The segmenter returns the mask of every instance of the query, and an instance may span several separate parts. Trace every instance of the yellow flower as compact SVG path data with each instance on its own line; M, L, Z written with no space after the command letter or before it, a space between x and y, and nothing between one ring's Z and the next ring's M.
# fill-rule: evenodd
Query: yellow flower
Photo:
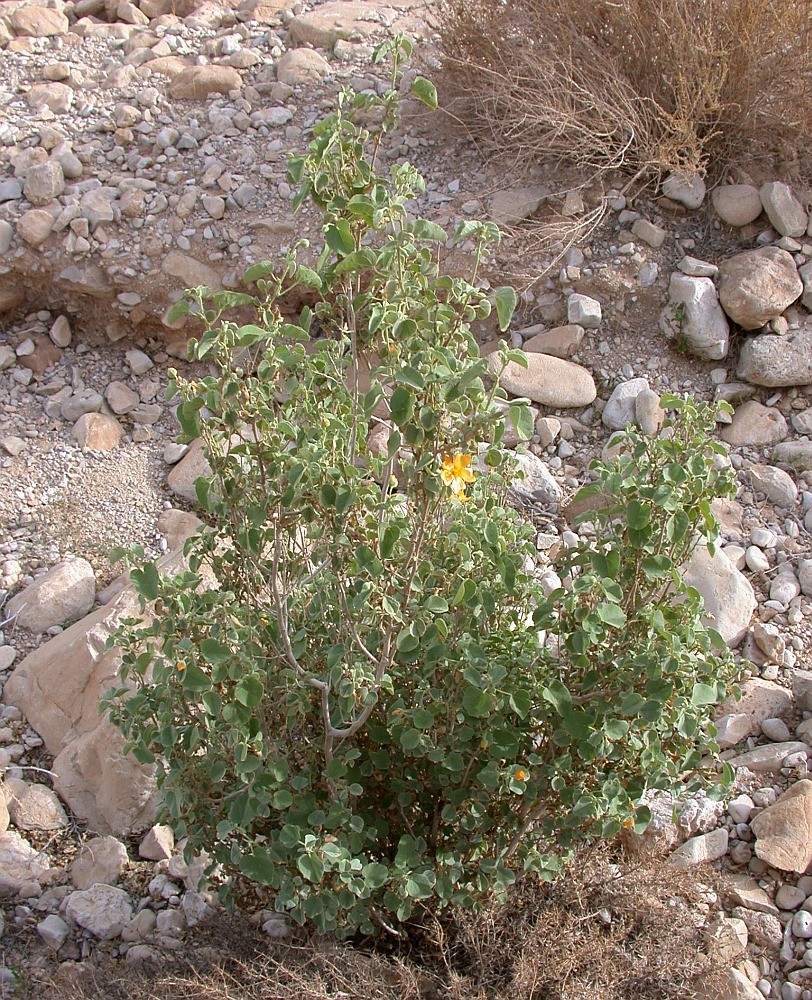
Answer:
M186 669L186 665L184 661L179 661L177 664L177 668L178 672L182 672Z
M466 493L467 484L473 483L475 478L473 473L470 469L471 459L469 455L457 454L452 456L443 454L440 474L443 484L450 488L456 498L462 502L471 499Z
M519 769L515 775L516 780L520 781L524 781L527 777L527 773L524 769Z

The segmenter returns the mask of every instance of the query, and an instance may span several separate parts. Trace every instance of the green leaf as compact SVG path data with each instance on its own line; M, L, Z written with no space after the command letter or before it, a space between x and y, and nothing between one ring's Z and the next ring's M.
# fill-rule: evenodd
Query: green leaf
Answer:
M449 605L446 599L437 595L430 595L426 600L425 605L426 609L436 614L444 613L449 610Z
M252 709L258 706L262 699L264 692L264 686L258 678L249 675L241 679L235 690L234 696L236 700L247 707Z
M649 524L650 518L650 509L637 500L633 500L629 502L626 511L626 517L629 527L636 530L641 530Z
M476 718L483 718L489 715L492 707L492 698L488 693L470 685L466 685L463 695L462 700L463 707L468 714Z
M394 374L396 381L419 391L425 388L425 381L419 371L409 365L400 367Z
M339 219L336 223L330 224L325 228L325 240L330 249L342 256L351 253L355 250L355 241L351 232L349 222L344 219Z
M717 691L715 686L697 682L693 687L691 698L691 703L697 707L714 704L717 700Z
M147 601L150 602L157 599L159 591L159 576L156 564L148 562L140 569L133 569L130 574L130 579L137 593Z
M297 866L302 875L309 881L315 884L320 883L324 875L324 866L321 860L315 855L302 855L297 860Z
M401 385L396 388L392 394L389 403L390 413L393 419L398 426L403 427L411 418L413 414L415 400L412 394L406 387Z
M432 110L436 109L438 105L438 100L436 88L430 81L423 77L417 76L412 85L412 91L416 97Z
M274 269L275 265L268 261L260 262L254 264L246 270L243 276L243 281L248 284L258 281L274 273Z
M623 627L626 623L626 616L624 612L618 605L613 603L603 602L597 606L597 614L604 623L612 627L619 628Z
M659 579L669 575L673 565L671 560L665 555L646 556L642 562L643 571L648 580L653 580Z
M410 232L418 239L428 242L446 242L447 235L444 229L439 225L424 219L416 219L403 228L405 231Z
M381 863L376 862L372 862L363 866L361 874L368 888L375 890L380 888L389 880L389 870L387 866Z
M581 711L570 711L562 716L564 728L574 739L587 740L594 730L595 722L594 718L588 713Z
M509 408L509 414L510 420L519 438L523 440L529 440L533 436L535 429L532 410L530 408L529 402L517 402L513 401Z
M415 727L421 730L430 730L434 724L434 717L432 713L427 710L422 708L417 708L413 714L413 720Z
M182 686L186 690L198 693L210 690L212 686L212 682L210 676L197 666L193 664L186 667L186 669L180 674Z
M529 692L521 689L517 689L510 694L509 701L510 708L523 720L529 715L532 705L531 698Z
M297 265L295 273L295 279L297 283L321 290L323 285L322 279L316 271L303 265Z
M505 332L509 326L517 304L517 298L515 290L509 286L503 286L494 290L494 299L496 307L500 331Z
M421 735L419 730L415 728L410 728L401 733L399 740L401 747L405 750L414 750L421 744Z
M191 306L187 299L181 299L170 308L165 321L170 325L175 323L189 313Z
M274 809L281 811L288 809L293 803L293 794L287 789L279 789L274 795L273 800L272 800Z
M232 657L232 653L230 648L211 638L206 638L201 641L200 646L200 653L205 661L213 665L229 661Z

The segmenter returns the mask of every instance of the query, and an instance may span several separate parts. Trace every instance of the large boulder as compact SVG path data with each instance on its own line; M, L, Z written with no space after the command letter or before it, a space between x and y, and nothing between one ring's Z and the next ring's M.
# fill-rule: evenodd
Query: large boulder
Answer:
M722 263L719 268L718 281L719 298L725 313L735 322L746 330L755 330L777 317L802 294L803 287L795 262L790 253L777 247L768 246L737 254Z
M796 386L812 384L812 324L807 324L785 336L763 335L747 339L741 348L737 371L738 377L752 384L770 387Z
M793 238L801 237L805 234L808 222L808 214L790 187L785 183L777 181L763 184L759 191L760 199L774 229L783 236Z
M242 87L242 81L239 72L232 67L213 65L191 66L176 75L170 82L170 96L176 100L204 100L211 94L227 95L231 91L239 91Z
M60 562L11 599L7 608L7 617L16 617L17 624L33 632L41 633L52 627L77 620L88 613L95 601L95 576L91 565L84 558Z
M698 356L710 360L720 360L727 356L729 341L729 325L718 300L715 286L711 278L689 276L675 271L669 281L669 303L663 316L663 322L673 335L683 338L689 349Z
M77 817L86 821L89 827L99 833L129 834L132 830L148 828L153 823L156 802L153 772L123 752L123 738L106 716L98 714L101 696L117 683L121 657L117 650L105 651L105 643L122 617L138 613L138 602L130 588L111 606L101 607L34 651L19 663L4 687L3 701L20 709L54 756L55 787Z
M695 550L683 572L684 582L698 590L704 601L708 625L716 630L730 647L735 647L743 638L757 605L752 585L730 560L723 550L718 547L712 556L705 545L700 545Z
M549 355L527 354L527 369L511 361L499 376L500 385L514 396L523 397L547 406L564 408L588 406L596 399L597 391L593 378L586 369L572 362ZM498 355L489 355L489 365L493 374L499 374L502 365Z
M755 850L757 857L778 869L803 874L812 863L812 781L804 779L794 784L772 805L764 809L750 821L751 828L756 837Z

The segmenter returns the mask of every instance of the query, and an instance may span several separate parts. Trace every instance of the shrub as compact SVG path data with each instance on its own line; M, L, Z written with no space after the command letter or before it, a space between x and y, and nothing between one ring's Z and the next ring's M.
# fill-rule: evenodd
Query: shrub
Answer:
M528 165L550 158L567 161L597 174L618 169L656 180L662 171L719 172L726 166L781 152L802 159L801 168L808 174L812 168L807 123L812 117L812 20L806 0L586 0L512 0L498 3L498 15L491 0L445 0L439 21L447 79L462 101L456 110L475 133L493 140L497 148Z
M111 712L139 761L156 764L165 815L187 847L269 889L277 909L323 930L389 927L426 907L465 906L506 890L522 870L551 875L577 838L645 824L649 813L638 801L650 787L670 787L699 765L709 705L725 685L729 662L700 623L701 600L682 584L676 568L697 537L708 542L716 533L707 497L730 489L729 478L712 464L711 411L675 398L668 402L680 414L668 437L648 442L630 430L627 456L595 473L617 502L596 514L598 541L571 550L564 566L572 585L546 598L533 574L533 532L505 502L513 466L503 446L505 393L488 379L469 325L492 307L475 280L481 261L500 234L490 223L464 222L454 238L476 243L471 280L442 276L433 247L447 239L443 229L406 211L423 180L408 163L379 176L374 165L382 135L395 124L401 59L409 48L401 38L378 51L393 55L392 88L382 97L341 93L336 112L317 125L308 155L291 159L290 175L324 214L324 246L313 268L299 263L300 244L281 265L255 264L245 275L257 294L196 290L179 306L201 315L206 332L189 346L192 358L210 361L213 373L194 381L174 376L185 439L202 437L213 474L195 485L209 527L187 544L188 570L168 579L149 563L131 573L143 603L155 602L155 616L127 620L113 641L123 649L122 686L110 695ZM281 312L290 291L305 287L319 299L292 321ZM527 438L533 430L526 399L507 406L513 425ZM516 299L508 288L492 294L504 330ZM224 316L237 308L254 310L255 322L241 324ZM414 91L433 106L432 85L418 77ZM502 347L501 364L525 358Z

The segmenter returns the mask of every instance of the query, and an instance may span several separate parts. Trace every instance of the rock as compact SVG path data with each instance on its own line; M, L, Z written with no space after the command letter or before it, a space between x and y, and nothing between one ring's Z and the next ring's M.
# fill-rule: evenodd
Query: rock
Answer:
M633 378L616 386L608 400L602 414L602 423L611 430L623 430L627 424L634 423L635 419L635 405L638 394L650 388L647 378Z
M717 860L727 854L728 844L728 833L726 828L721 827L704 834L691 838L679 847L669 858L670 862L681 869Z
M803 286L803 295L801 300L802 306L812 313L812 261L811 261L799 267L799 275L801 278Z
M790 475L777 467L766 465L756 465L750 467L748 471L750 481L754 489L764 494L770 502L783 509L792 510L798 497L798 488Z
M132 906L130 898L124 890L100 883L88 889L74 892L66 897L65 906L65 914L72 920L101 940L111 940L119 936L132 918Z
M793 673L793 683L792 694L796 702L799 711L806 712L812 712L812 671L803 670L796 668Z
M761 202L773 228L783 236L798 238L805 235L808 222L808 216L806 211L798 200L789 186L781 181L763 184L759 191Z
M218 290L221 285L220 275L212 267L188 255L172 250L162 259L161 270L165 274L179 279L185 289L204 285L214 290Z
M561 359L570 357L578 348L584 336L584 327L574 324L570 324L531 335L523 342L523 351L552 355ZM527 331L519 331L524 335Z
M719 267L718 286L719 298L723 309L731 319L746 330L755 330L777 317L802 294L803 287L794 260L788 252L772 246L767 246L737 254L722 262Z
M808 440L783 442L776 445L773 451L773 460L788 465L800 471L812 469L812 441Z
M315 83L332 72L331 67L328 61L318 53L310 49L300 48L294 48L287 51L277 63L277 78L279 82L294 86Z
M746 717L748 725L744 737L758 734L764 722L771 718L787 718L791 716L793 708L791 694L788 689L776 683L758 678L751 678L740 684L741 698L737 702L731 695L717 709L720 719L733 713Z
M516 493L533 501L542 503L552 507L558 507L563 497L563 490L552 475L547 466L541 459L531 453L516 454L517 471L521 474L511 481L511 489Z
M66 316L62 315L55 320L50 329L49 335L54 344L60 348L67 348L71 342L71 330L69 321Z
M671 276L669 284L669 302L663 317L663 322L677 338L682 338L694 354L709 360L719 360L727 356L729 341L729 326L717 297L716 287L710 278L688 276L675 271Z
M80 618L91 609L95 600L95 577L91 566L85 559L76 559L59 563L10 600L7 607L7 616L16 617L17 624L31 632L42 633L52 626L65 624Z
M130 587L110 605L98 609L28 655L17 666L3 688L3 701L19 708L55 758L51 767L56 776L55 787L72 812L100 834L128 835L134 830L147 828L153 821L155 806L155 786L151 770L123 753L123 737L99 711L100 697L119 680L120 656L118 650L105 651L105 644L121 617L137 614L138 601ZM172 564L168 560L161 569L166 572Z
M17 235L26 243L32 246L40 246L52 233L54 220L48 212L41 209L32 209L25 212L17 221L16 227Z
M72 436L83 450L100 451L107 451L115 449L119 444L124 434L124 429L114 417L102 413L88 412L79 417L72 431Z
M661 247L668 235L667 231L645 219L639 218L633 223L631 231L636 236L651 247L657 249Z
M724 917L720 915L712 923L705 932L708 940L708 950L714 959L728 965L739 959L746 952L748 941L748 933L746 924L741 919Z
M42 882L49 878L52 870L46 854L36 850L16 832L6 830L0 837L0 893L16 893L23 884L31 882Z
M764 1000L764 996L747 978L744 974L737 969L734 968L729 970L729 975L725 990L722 994L718 996L718 1000Z
M292 0L243 0L238 9L240 14L263 25L275 25L279 23L281 11L292 6Z
M743 920L747 927L750 941L754 944L767 948L779 948L783 939L783 930L778 917L772 914L750 910L744 907L736 907L732 912L732 916Z
M140 403L140 399L139 394L131 389L124 383L120 381L114 381L109 383L105 390L105 398L113 412L119 415L122 415L127 413Z
M8 811L12 821L19 829L27 831L51 831L64 828L68 823L68 818L55 792L50 788L41 784L29 784L18 779L6 778L4 791L8 794Z
M717 732L716 740L721 750L732 748L750 735L751 728L750 721L746 715L739 713L731 713L724 715L714 722Z
M182 901L182 907L187 926L191 928L211 918L215 913L214 907L207 901L206 896L193 890L188 890L184 895Z
M781 885L776 892L775 901L776 905L781 909L786 911L798 909L806 899L807 893L795 886L789 885Z
M795 386L812 384L812 324L807 324L785 336L763 335L746 339L741 348L737 372L737 376L755 385L771 387Z
M704 181L698 174L691 174L673 173L667 178L662 186L663 194L668 198L679 203L692 210L700 208L706 193L706 186Z
M65 14L58 10L32 4L28 6L22 6L12 12L10 19L10 23L17 35L39 38L53 37L66 34L69 29L69 22Z
M762 912L778 917L778 908L768 894L748 875L732 875L726 880L725 893L732 903L755 912Z
M570 295L567 304L567 313L569 325L578 325L586 329L598 329L602 319L602 311L601 304L595 299L585 295L575 293Z
M714 209L724 223L737 227L742 227L754 222L762 212L762 205L758 190L753 186L745 184L723 185L715 189L712 193L711 198Z
M364 0L328 0L313 10L296 16L289 22L289 31L294 45L310 45L317 48L332 49L339 39L345 39L352 35L364 34L370 35L376 25L368 20L370 5Z
M86 413L95 413L99 411L103 403L102 395L91 389L83 389L73 395L62 403L60 413L63 419L73 423Z
M39 207L50 204L53 200L63 193L65 186L65 181L62 167L57 160L52 159L30 167L26 173L23 191L26 199L35 207Z
M782 719L772 718L764 721L761 728L763 735L767 738L774 742L789 742L791 739L791 734L787 725Z
M144 374L153 368L154 364L147 354L142 351L136 349L132 349L127 351L125 356L130 369L135 376L139 376Z
M70 867L70 877L77 889L84 890L98 883L115 886L128 863L126 846L113 836L93 838L82 845Z
M158 861L167 860L172 857L174 849L174 834L168 826L162 825L155 825L149 831L139 845L139 856L147 860Z
M549 189L537 186L510 189L497 192L490 201L488 211L492 220L501 226L514 226L536 213L544 201L549 195Z
M803 779L794 784L771 805L764 809L751 819L750 826L756 838L755 850L758 857L779 870L804 873L812 862L812 780Z
M57 914L49 914L46 918L38 923L36 929L37 933L42 940L55 952L59 950L65 942L69 933L69 928L66 922L61 919Z
M735 768L745 768L756 773L770 773L779 771L786 757L796 753L811 753L809 745L796 741L784 743L777 743L761 746L751 751L739 755L728 762Z
M176 100L204 100L211 94L227 95L232 91L242 90L242 79L238 71L231 67L216 65L191 66L174 76L169 85L170 96Z
M26 95L26 101L32 110L38 112L45 108L56 114L65 114L72 107L74 99L74 92L72 88L64 83L53 82L32 86Z
M569 361L547 355L527 354L528 368L524 368L514 362L510 362L500 377L500 384L514 396L524 397L547 406L565 408L587 406L595 400L597 392L592 376L586 369ZM501 366L498 356L490 355L489 365L493 373L497 374Z
M634 418L641 431L648 436L656 436L659 432L665 418L665 412L661 407L659 394L649 388L645 388L636 396L634 404Z
M171 491L189 502L196 502L195 482L199 477L209 478L213 474L203 451L203 443L201 439L197 439L190 444L187 454L170 471L167 477L167 482Z
M725 426L720 435L724 441L734 447L745 447L775 444L787 436L789 429L783 414L778 409L765 406L754 400L748 400L735 410L731 424Z
M706 546L697 546L683 572L684 582L698 590L703 598L708 625L718 631L728 646L735 647L741 641L749 625L757 604L752 586L745 576L733 565L720 548L711 557Z

